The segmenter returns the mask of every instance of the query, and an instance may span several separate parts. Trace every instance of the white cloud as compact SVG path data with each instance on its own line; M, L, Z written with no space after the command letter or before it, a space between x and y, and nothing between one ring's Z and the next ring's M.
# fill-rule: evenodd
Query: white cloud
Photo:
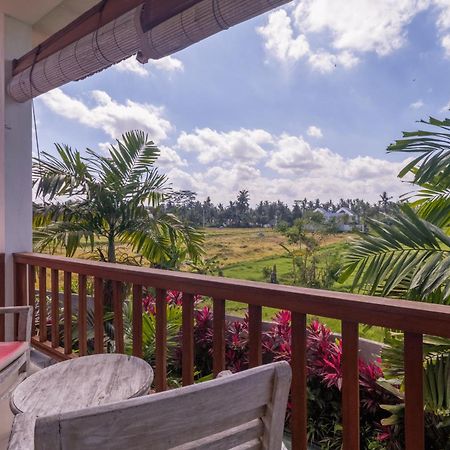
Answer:
M183 167L187 166L187 161L180 156L176 151L169 147L165 146L159 146L160 151L160 155L157 161L157 166L164 168Z
M322 130L319 127L312 125L308 127L307 131L307 135L311 137L320 138L324 137L323 136Z
M182 133L179 139L185 151L189 146L190 150L197 153L197 158L208 166L189 165L185 167L174 167L168 173L169 178L177 189L189 189L197 192L200 198L211 197L214 202L226 203L234 198L239 189L248 189L253 203L262 200L280 200L291 203L294 199L306 197L312 198L333 199L355 197L376 201L380 192L385 190L395 196L410 190L396 178L398 173L405 162L392 162L384 159L365 156L346 158L328 148L312 146L304 137L285 134L277 136L262 130L239 130L226 133L204 128L192 134ZM236 137L248 136L252 132L257 132L260 137L258 143L259 151L252 150L257 156L253 158L249 157L252 153L242 145L234 145L241 140Z
M448 113L450 109L450 100L446 105L442 107L440 112Z
M137 75L143 77L148 77L150 74L146 67L138 61L136 60L135 56L133 56L120 62L114 65L113 68L120 72L129 72Z
M292 27L291 19L283 8L270 14L267 25L258 28L258 32L265 38L265 47L269 54L273 55L278 59L282 61L297 60L309 53L309 45L304 35L300 34L294 38L294 31Z
M128 99L123 103L119 103L110 97L106 92L98 90L90 92L95 104L91 106L84 102L68 95L59 88L44 94L40 98L42 102L55 113L61 116L78 122L86 126L104 131L109 136L115 139L125 132L135 129L139 129L149 133L151 139L158 142L166 139L173 126L164 116L164 109L147 103L139 103Z
M152 67L154 67L159 70L170 72L184 71L184 66L181 60L171 56L167 56L158 60L149 60L148 64Z
M373 52L381 56L389 54L403 46L407 40L407 27L420 12L433 7L436 11L436 26L441 37L442 45L450 57L450 0L333 0L296 0L293 5L269 14L266 25L256 29L263 38L268 55L284 63L290 63L303 59L308 62L312 69L324 73L329 72L339 65L349 69L357 64L361 55L367 52Z
M420 99L410 104L410 108L415 109L419 109L423 107L424 106L424 102Z
M441 43L442 45L445 50L446 56L450 58L450 34L447 34L442 38Z
M130 72L142 77L147 77L151 74L151 69L154 68L161 71L170 72L180 72L184 70L184 66L181 60L174 57L170 56L165 57L158 60L149 60L147 64L144 65L137 61L136 56L131 56L133 57L128 58L113 66L117 70L121 72Z
M268 132L258 129L251 130L245 129L241 129L237 131L225 132L219 132L206 127L202 129L197 129L192 133L187 133L183 132L179 137L177 143L177 148L190 152L196 153L198 161L204 164L208 164L217 161L244 161L257 162L266 156L266 151L262 146L271 142L272 137Z

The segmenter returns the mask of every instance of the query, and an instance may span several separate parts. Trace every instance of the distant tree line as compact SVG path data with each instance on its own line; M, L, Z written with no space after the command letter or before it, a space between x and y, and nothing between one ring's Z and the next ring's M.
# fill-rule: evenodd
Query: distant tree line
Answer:
M254 207L250 207L250 198L248 190L240 190L235 199L226 204L220 203L214 204L209 196L202 202L198 200L195 192L184 190L171 194L165 204L166 212L175 213L181 219L191 225L202 227L277 227L281 224L293 225L296 219L309 215L319 207L328 212L335 212L343 207L347 208L357 216L360 223L364 223L366 218L376 218L383 213L387 213L396 207L396 203L392 202L392 198L385 192L381 193L379 202L371 203L359 198L353 199L341 199L335 203L331 200L323 202L319 199L312 200L305 198L301 200L295 200L291 206L281 201L261 201Z

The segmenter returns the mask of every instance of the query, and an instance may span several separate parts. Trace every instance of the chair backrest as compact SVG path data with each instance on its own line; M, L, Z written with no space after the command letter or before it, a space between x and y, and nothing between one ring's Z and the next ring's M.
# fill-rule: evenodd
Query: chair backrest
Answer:
M97 450L101 449L116 450L150 449L155 450L180 449L257 449L280 450L292 370L287 362L277 362L199 384L103 406L89 408L79 411L38 418L35 427L35 450Z

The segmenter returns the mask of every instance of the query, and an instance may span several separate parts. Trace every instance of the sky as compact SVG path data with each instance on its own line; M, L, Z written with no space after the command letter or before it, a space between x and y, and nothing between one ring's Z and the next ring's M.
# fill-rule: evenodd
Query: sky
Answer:
M162 151L157 165L168 177L174 188L193 190L201 201L209 195L214 203L232 201L241 189L248 189L252 205L263 200L281 200L291 205L297 199L318 199L362 198L375 203L384 190L395 198L412 189L396 177L405 162L405 154L386 154L386 147L405 131L417 130L417 120L431 116L442 118L450 116L450 0L296 0L283 7L211 37L174 55L141 66L133 57L85 80L71 83L37 98L35 104L41 150L54 153L54 143L66 144L81 151L90 148L106 154L108 146L124 132L134 129L143 129Z

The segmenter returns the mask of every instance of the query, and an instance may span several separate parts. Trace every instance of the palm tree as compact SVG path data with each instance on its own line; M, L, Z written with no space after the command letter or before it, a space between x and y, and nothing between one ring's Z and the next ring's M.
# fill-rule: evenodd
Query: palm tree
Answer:
M197 259L202 253L203 236L201 232L184 224L175 216L164 211L163 202L172 193L166 176L159 173L155 166L160 151L143 131L131 131L123 135L114 145L110 145L107 156L103 156L87 148L87 157L65 145L56 145L57 157L44 152L42 160L35 160L33 167L33 180L36 190L37 197L42 197L43 203L35 205L34 224L34 241L38 249L54 251L60 247L64 248L67 256L73 256L76 250L87 244L93 252L96 246L99 259L110 262L117 262L117 244L128 245L136 253L143 256L154 266L174 266L184 258Z
M440 120L432 118L421 122L432 128L403 134L403 138L388 146L388 152L418 153L399 174L400 178L409 177L412 184L418 186L419 190L406 196L408 202L390 216L388 222L368 220L373 232L353 244L346 257L346 264L341 275L341 281L354 274L353 289L359 288L370 294L404 298L412 300L450 304L450 119ZM432 440L436 445L432 448L442 448L449 443L450 387L450 340L424 335L424 364L426 427L427 440ZM395 385L404 377L404 356L403 335L387 330L382 356L385 377L393 377ZM402 424L403 404L387 410L393 414L384 424Z
M419 190L406 195L407 202L397 211L391 213L387 221L367 220L373 233L355 242L346 256L346 263L342 272L341 281L354 274L353 289L357 288L371 294L450 304L450 119L440 121L431 117L428 121L423 121L430 129L404 133L404 138L388 146L388 152L403 152L409 155L418 153L399 174L399 178L407 178L412 185L418 186Z

